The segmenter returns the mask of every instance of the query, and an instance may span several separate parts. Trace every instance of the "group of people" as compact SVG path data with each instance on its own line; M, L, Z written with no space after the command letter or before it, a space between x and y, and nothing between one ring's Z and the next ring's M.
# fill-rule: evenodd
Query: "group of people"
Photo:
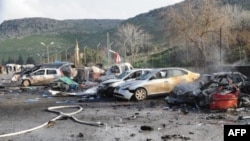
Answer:
M15 72L14 73L18 71L21 71L24 67L23 68L22 64L20 68L18 68L15 66L11 66L5 65L7 66L0 65L0 74L3 74L5 71L7 75L8 74L11 72Z

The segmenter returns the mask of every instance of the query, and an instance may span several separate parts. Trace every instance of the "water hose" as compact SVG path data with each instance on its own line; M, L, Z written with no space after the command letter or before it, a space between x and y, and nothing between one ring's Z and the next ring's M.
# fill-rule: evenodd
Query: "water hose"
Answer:
M101 122L90 122L84 121L77 119L74 115L82 111L84 109L79 105L68 105L64 106L57 106L49 107L48 106L47 111L59 114L58 116L43 124L36 127L25 130L12 133L9 133L0 135L0 138L5 137L11 136L18 135L30 132L41 128L48 125L49 123L57 120L62 118L63 117L69 117L73 119L75 121L79 123L88 125L95 126L99 127L105 125ZM65 113L60 111L57 111L57 109L62 109L64 108L78 108L78 110L74 112L69 113Z

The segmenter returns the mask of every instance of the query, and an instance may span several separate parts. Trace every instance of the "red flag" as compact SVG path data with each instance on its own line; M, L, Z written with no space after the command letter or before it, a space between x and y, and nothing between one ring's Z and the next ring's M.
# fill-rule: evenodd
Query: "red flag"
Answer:
M114 59L115 63L120 63L121 61L121 59L119 53L118 53L114 51L109 49L109 53L110 52L114 54Z

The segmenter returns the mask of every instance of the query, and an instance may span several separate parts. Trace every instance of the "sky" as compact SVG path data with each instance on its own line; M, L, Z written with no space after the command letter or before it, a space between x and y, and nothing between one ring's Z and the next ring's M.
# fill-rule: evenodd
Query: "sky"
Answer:
M25 18L38 17L49 18L58 20L73 19L126 19L134 17L137 15L148 12L155 9L178 3L185 0L0 0L0 24L5 20L20 19Z

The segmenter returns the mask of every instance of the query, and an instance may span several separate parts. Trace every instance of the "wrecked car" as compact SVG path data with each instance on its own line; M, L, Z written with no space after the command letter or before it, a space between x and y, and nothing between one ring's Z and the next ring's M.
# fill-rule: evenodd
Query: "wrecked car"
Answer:
M134 69L132 65L129 63L122 63L118 64L115 64L110 67L109 68L106 72L105 70L105 74L102 76L98 78L98 82L100 82L110 79L114 78L119 75L126 71Z
M24 75L25 74L27 74L35 70L40 69L38 68L34 68L34 70L33 70L30 68L24 68L22 71L16 72L12 75L11 81L14 82L15 82L19 81L20 77Z
M74 90L78 89L79 84L73 80L66 76L62 76L56 79L51 82L50 83L49 85L51 89L56 90L63 91L67 91Z
M237 84L239 87L241 92L248 93L250 93L250 78L249 78L240 72L235 71L233 72L219 72L213 73L213 75L218 76L223 75L227 75L231 78L233 82Z
M63 75L60 69L52 68L41 68L37 70L28 74L22 76L21 79L21 84L26 87L28 86L35 85L47 85L49 84L54 80L62 76L63 76Z
M34 67L27 67L22 70L18 72L14 73L11 79L12 82L16 82L20 80L20 78L24 76L25 75L27 75L41 68L55 68L60 69L60 70L63 74L63 75L67 76L72 77L76 76L76 72L75 65L73 63L67 62L56 62L54 63L48 63L35 65Z
M208 85L212 83L212 79L214 79L214 76L211 74L202 74L199 78L192 82L184 83L182 83L176 86L171 93L167 96L165 98L166 103L171 104L177 105L182 104L196 104L198 96L202 91L204 89L208 87Z
M184 83L177 86L174 89L165 99L168 104L192 104L198 107L208 107L212 110L224 109L231 108L235 108L238 106L238 102L240 91L239 87L240 89L241 82L236 83L233 81L233 77L232 73L225 72L221 72L219 73L215 73L211 74L203 75L196 81L189 83ZM235 74L238 75L238 73Z
M187 82L191 82L199 78L200 74L183 68L171 67L167 68L162 68L154 69L149 73L143 75L139 77L139 78L135 80L129 81L123 83L119 86L115 88L113 96L117 97L118 98L129 100L134 99L138 101L140 101L146 99L147 97L159 95L164 95L168 94L172 91L175 86L185 81Z
M73 63L65 62L54 62L56 63L51 63L36 65L36 66L32 68L22 72L19 77L18 83L21 83L21 85L26 87L32 85L49 85L50 82L57 78L61 76L66 76L72 78L73 78L77 75L77 71L74 64Z
M119 75L115 78L104 81L99 84L98 89L97 88L98 94L99 94L103 96L112 96L113 94L114 89L122 83L126 81L132 80L137 78L144 74L148 73L153 69L149 69L143 68L141 69L134 69L126 71Z
M203 90L199 98L199 105L204 107L208 105L209 109L212 110L224 110L230 108L237 108L238 106L239 97L240 93L239 85L235 84L229 75L225 74L226 75L219 76L219 81L215 82L208 87L207 89Z

